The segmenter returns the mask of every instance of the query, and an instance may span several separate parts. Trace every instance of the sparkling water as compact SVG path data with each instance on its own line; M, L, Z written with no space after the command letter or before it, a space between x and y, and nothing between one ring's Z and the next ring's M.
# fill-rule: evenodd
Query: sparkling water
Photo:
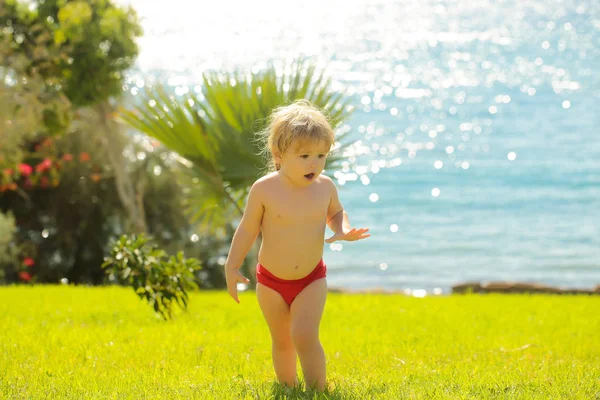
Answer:
M131 83L159 76L180 87L196 85L203 70L261 67L267 61L278 61L304 55L319 61L333 78L334 88L352 98L356 109L346 127L354 144L348 149L349 162L334 175L353 227L370 227L372 237L359 243L339 242L327 247L324 257L328 267L328 285L353 289L379 288L447 291L452 284L469 280L517 280L571 287L592 287L600 283L600 4L594 0L533 0L351 1L347 0L288 2L271 0L210 2L129 0L143 19L145 35L140 41L141 53Z

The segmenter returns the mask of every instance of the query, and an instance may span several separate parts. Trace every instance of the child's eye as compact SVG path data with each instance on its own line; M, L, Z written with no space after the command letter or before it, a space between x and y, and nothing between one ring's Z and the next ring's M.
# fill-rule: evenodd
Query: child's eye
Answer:
M326 156L323 154L319 154L318 158L319 156L319 158L323 158Z
M308 158L308 155L306 154L299 156L304 159Z

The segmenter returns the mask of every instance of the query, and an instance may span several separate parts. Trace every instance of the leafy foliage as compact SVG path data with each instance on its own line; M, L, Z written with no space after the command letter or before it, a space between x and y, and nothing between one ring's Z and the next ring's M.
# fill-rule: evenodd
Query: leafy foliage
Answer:
M2 181L0 177L0 212L13 214L17 228L13 236L16 254L11 260L0 260L0 274L4 273L6 282L20 281L18 274L21 261L28 256L35 260L35 266L26 270L39 282L57 283L64 278L75 284L101 284L106 278L101 266L111 237L118 237L127 231L127 214L120 201L116 190L115 171L107 160L107 151L98 143L99 137L90 134L89 127L79 125L77 130L55 139L34 153L47 152L51 163L31 158L32 164L22 164L23 170L27 167L31 174L11 177L18 189L1 191ZM182 190L172 173L170 153L161 146L152 147L147 137L139 141L132 140L126 147L127 161L126 165L134 182L143 182L143 191L140 196L145 212L149 235L154 236L159 246L170 252L182 250L194 257L201 257L204 268L200 273L201 285L205 287L222 286L221 269L218 264L221 247L210 236L199 236L197 241L189 240L195 232L182 209ZM60 179L55 184L52 177L60 173ZM140 153L146 154L143 160L135 158Z
M52 136L64 133L68 130L78 107L96 104L121 95L123 74L133 63L139 51L135 40L142 32L135 12L130 8L119 7L108 0L77 1L67 0L2 0L0 9L0 103L8 107L0 107L0 165L14 165L22 159L20 146L37 135Z
M167 320L172 318L172 310L175 303L182 309L187 309L188 299L188 291L198 288L195 282L194 271L201 269L199 261L193 258L184 258L183 252L178 252L176 256L169 256L154 244L148 244L149 239L141 234L132 236L122 235L112 246L110 255L102 266L111 277L121 283L131 285L138 296L146 300L163 319Z
M349 114L348 104L341 95L330 90L331 81L324 73L306 61L299 60L284 67L281 74L274 66L249 75L239 71L228 73L207 72L203 76L203 84L199 93L188 91L182 96L177 96L165 85L150 87L140 94L135 108L121 111L121 118L133 128L160 141L168 148L179 154L182 173L180 179L188 194L186 204L192 220L199 222L200 226L213 233L226 231L233 220L241 215L245 198L252 183L265 172L265 163L257 134L265 129L272 109L299 99L306 99L326 113L333 128L337 129ZM327 168L331 168L339 159L339 154L329 158Z
M121 7L108 0L83 1L79 0L41 0L27 1L5 0L4 10L0 15L0 27L6 27L5 31L7 42L4 50L9 61L17 55L26 55L29 63L14 71L19 75L38 74L51 82L50 86L65 93L74 106L84 106L97 103L121 94L123 72L132 66L138 51L135 39L142 34L137 15L131 7Z

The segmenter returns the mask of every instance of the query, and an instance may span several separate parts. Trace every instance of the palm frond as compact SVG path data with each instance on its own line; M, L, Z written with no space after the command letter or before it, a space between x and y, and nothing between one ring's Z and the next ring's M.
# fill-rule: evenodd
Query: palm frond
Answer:
M133 128L158 140L170 149L189 161L191 166L182 167L180 179L187 189L186 206L191 219L210 231L214 232L232 223L233 218L240 217L249 187L264 171L263 161L255 134L265 128L269 116L274 108L301 99L308 100L327 114L332 128L337 129L349 115L348 102L341 95L330 90L331 78L326 77L325 72L306 60L299 60L284 66L283 71L292 71L279 77L276 67L272 64L262 71L247 75L240 71L223 73L211 72L203 74L203 83L201 96L190 92L183 96L175 96L166 85L158 85L139 94L139 102L133 110L123 110L120 115L122 120ZM342 154L339 148L337 153L328 159L326 168L330 168L338 162ZM345 147L345 135L338 135L337 140Z

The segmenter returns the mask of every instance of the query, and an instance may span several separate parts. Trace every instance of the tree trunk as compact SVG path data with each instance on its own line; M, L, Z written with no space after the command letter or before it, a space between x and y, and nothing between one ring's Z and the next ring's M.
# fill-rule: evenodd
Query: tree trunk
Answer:
M131 229L136 233L142 233L147 232L143 202L144 182L140 181L135 186L130 175L126 170L127 162L124 157L123 153L126 143L125 138L120 126L109 119L109 114L115 111L111 105L105 102L99 104L95 107L100 129L98 137L107 154L110 163L114 171L116 188L120 201L127 212L129 216Z

